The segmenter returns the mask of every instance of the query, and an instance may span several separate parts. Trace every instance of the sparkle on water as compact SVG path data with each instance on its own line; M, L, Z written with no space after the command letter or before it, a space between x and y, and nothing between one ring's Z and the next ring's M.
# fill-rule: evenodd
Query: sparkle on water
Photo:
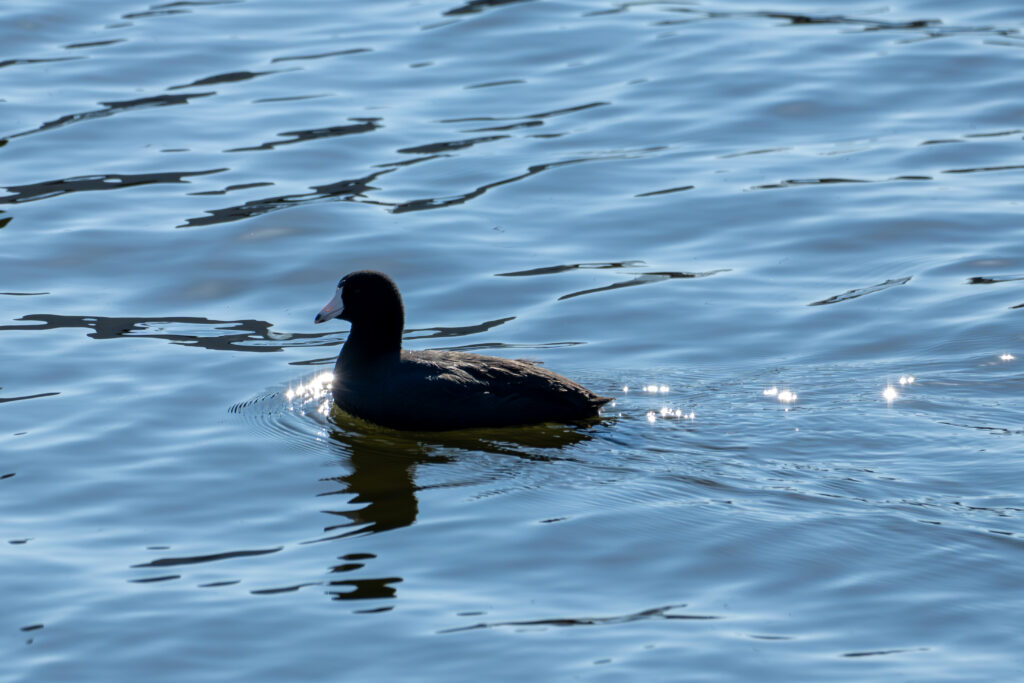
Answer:
M327 399L330 393L330 389L333 379L333 373L328 370L317 375L305 382L289 388L285 393L285 398L291 403L297 403L301 404L313 400L320 400ZM330 410L328 405L324 410ZM324 401L325 405L330 402ZM294 409L294 405L289 407Z
M763 390L763 396L774 397L781 403L792 403L796 401L798 397L796 393L788 389L780 389L776 386L771 387Z
M662 406L658 411L651 410L646 413L646 417L649 423L654 423L659 417L663 419L680 419L694 421L696 416L694 411L685 412L683 409L666 406Z

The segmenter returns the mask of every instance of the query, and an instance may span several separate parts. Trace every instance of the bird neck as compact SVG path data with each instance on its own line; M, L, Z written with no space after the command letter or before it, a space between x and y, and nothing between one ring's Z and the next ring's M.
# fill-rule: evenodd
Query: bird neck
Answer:
M348 337L339 356L338 365L352 372L358 372L358 368L400 357L403 322L399 319L383 325L378 320L371 326L358 323L353 323Z

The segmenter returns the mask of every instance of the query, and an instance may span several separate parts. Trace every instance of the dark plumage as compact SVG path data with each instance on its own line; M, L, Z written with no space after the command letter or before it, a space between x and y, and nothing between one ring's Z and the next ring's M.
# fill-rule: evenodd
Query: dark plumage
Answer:
M350 334L338 357L334 373L333 396L338 406L357 417L389 428L434 431L481 427L497 427L552 422L571 422L597 416L600 407L611 400L551 371L524 361L467 353L436 351L409 351L400 349L405 315L398 287L387 275L373 271L356 271L340 279L335 296L316 317L317 324L336 317L352 322Z

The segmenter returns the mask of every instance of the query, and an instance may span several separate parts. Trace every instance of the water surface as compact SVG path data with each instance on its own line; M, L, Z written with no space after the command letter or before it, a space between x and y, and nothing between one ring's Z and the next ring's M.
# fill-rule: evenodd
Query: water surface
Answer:
M1022 678L1023 437L1024 237L1021 218L1024 21L1016 4L911 0L831 6L806 2L305 2L72 3L56 0L0 9L0 246L0 482L3 681L292 680L1009 680ZM391 433L332 412L319 377L331 367L348 328L311 323L342 274L363 267L390 272L406 294L408 348L457 348L539 361L617 400L593 425L442 434Z

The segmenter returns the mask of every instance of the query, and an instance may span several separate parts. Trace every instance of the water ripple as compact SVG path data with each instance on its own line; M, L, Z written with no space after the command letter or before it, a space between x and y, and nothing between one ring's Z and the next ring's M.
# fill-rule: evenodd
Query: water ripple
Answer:
M514 320L516 316L509 316L501 318L482 322L475 325L447 327L425 328L410 329L405 331L406 339L427 339L436 338L457 337L482 333ZM415 334L422 332L432 332L432 334Z
M616 154L617 155L577 158L531 166L522 174L485 184L463 194L412 200L393 204L382 202L375 202L392 206L392 212L397 214L416 211L439 209L462 204L483 195L491 189L522 180L554 168L591 161L632 158L628 155Z
M0 397L0 404L46 397L60 395L60 392L44 392L44 393L6 398Z
M190 83L168 87L167 90L177 90L195 86L212 85L222 83L229 83L245 81L269 74L279 73L279 71L263 71L259 72L245 71L232 72L224 73L198 79Z
M187 219L179 228L206 226L231 222L301 205L328 200L350 200L364 196L367 192L377 189L369 184L386 173L392 172L394 168L372 173L361 178L344 180L324 185L312 187L310 193L277 196L248 201L243 204L206 211L207 216Z
M229 185L220 190L212 190L187 193L191 196L205 196L224 195L230 192L235 191L260 187L271 186L275 184L271 182L252 182L250 183L245 183Z
M36 64L42 63L72 61L86 58L84 57L58 57L56 58L34 58L14 59L0 60L0 68L19 65Z
M647 197L667 194L694 189L695 185L687 185L676 187L646 192L633 195L636 197Z
M212 96L216 92L185 93L173 95L161 95L122 101L100 102L103 108L63 116L44 123L34 129L12 134L7 138L15 138L51 130L75 123L111 116L119 113L146 108L188 104L191 99Z
M333 126L313 129L282 132L278 136L288 136L293 139L269 141L256 146L234 148L225 150L225 152L236 152L270 150L280 146L309 141L355 134L371 132L381 127L378 123L379 118L352 118L348 120L359 122L355 124Z
M678 272L651 272L642 274L630 280L619 282L604 286L577 291L557 297L559 301L585 295L629 287L675 279L688 279L709 277L729 270L727 269L716 270L698 273Z
M198 7L237 4L241 4L245 0L173 0L175 1L150 6L149 10L125 14L120 18L127 19L145 18L157 16L164 16L193 13L191 8Z
M468 148L478 144L490 142L505 139L509 137L505 135L499 135L497 136L489 136L427 144L399 149L398 152L408 154L434 154Z
M133 0L50 3L5 3L9 52L1 59L4 175L0 212L0 342L4 350L0 479L5 609L23 629L7 663L28 680L151 678L157 649L187 677L257 678L278 670L315 683L348 671L377 681L415 670L436 681L487 678L480 661L511 679L558 677L777 679L919 680L940 671L955 679L1014 680L1019 557L1024 549L1020 394L1024 261L1020 205L1020 10L1011 0L975 5L926 0L894 7L666 1L580 3L450 0L440 3L301 3ZM345 269L382 268L409 285L409 302L431 298L409 343L528 356L616 399L594 425L432 435L386 431L333 409L330 370L348 330L315 328L294 304ZM132 638L156 622L170 624L153 643ZM529 657L502 646L521 630ZM856 304L852 300L910 284L916 286ZM232 222L223 229L171 230Z
M531 0L470 0L469 2L454 8L445 11L443 15L458 15L478 13L490 8L533 1Z
M272 63L296 60L313 60L336 56L350 55L364 53L373 51L369 48L354 48L343 50L307 55L300 55L277 57L271 60Z
M846 301L885 290L896 286L905 285L911 280L912 276L908 276L901 278L890 279L878 284L867 287L852 289L840 294L807 304L811 306L827 305Z
M544 119L579 112L598 107L607 106L612 103L605 101L596 101L578 105L546 111L538 113L520 116L485 116L458 118L441 119L439 123L457 123L483 121L500 121L526 119Z
M1006 282L1024 280L1024 275L997 275L993 276L976 276L968 278L967 284L975 285L980 284L996 284Z
M529 620L493 622L482 622L467 626L445 629L437 632L443 634L504 627L554 626L559 627L613 625L653 619L676 620L712 620L722 618L717 616L709 615L675 614L670 611L687 607L686 603L655 608L621 616L548 618Z
M45 314L33 314L20 317L18 321L37 321L43 324L0 325L0 331L37 331L57 329L82 328L93 330L88 336L97 339L112 339L124 337L139 337L163 339L177 344L215 350L263 352L277 352L289 347L315 345L334 345L334 341L316 341L332 336L328 333L280 333L271 331L273 325L267 322L253 319L229 321L215 320L198 317L126 317L76 316Z
M109 174L68 178L24 185L10 186L4 188L14 193L0 197L0 204L31 202L77 192L102 191L120 189L144 185L166 183L187 183L186 177L206 175L228 171L227 167L201 171L159 172L136 174Z
M126 42L126 39L110 39L108 40L103 40L69 44L62 46L66 49L80 49L104 46Z
M518 276L525 276L546 275L581 269L617 269L629 267L639 267L645 265L643 261L633 260L628 261L579 263L539 267L521 271L498 273L497 276L513 277Z
M242 557L252 557L280 552L283 548L277 547L267 549L245 550L229 551L211 554L191 556L161 558L145 563L132 565L132 568L164 567L214 562Z

